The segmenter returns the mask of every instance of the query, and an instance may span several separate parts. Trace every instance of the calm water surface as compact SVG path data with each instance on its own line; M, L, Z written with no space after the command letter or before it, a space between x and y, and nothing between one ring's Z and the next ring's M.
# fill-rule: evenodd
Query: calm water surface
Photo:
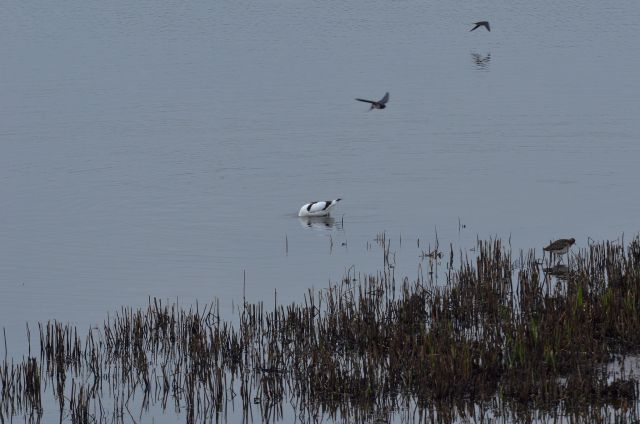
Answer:
M416 276L420 252L438 236L441 244L466 250L479 237L510 237L514 248L539 247L556 237L575 236L578 248L587 246L588 238L612 239L639 231L640 89L637 31L640 9L636 1L481 1L472 3L406 0L329 2L295 1L80 1L56 2L7 0L0 16L0 325L7 330L9 344L21 349L25 322L54 319L86 326L98 322L124 305L146 305L148 295L189 303L220 298L223 309L242 299L244 271L248 301L271 300L277 289L279 302L298 301L310 287L322 288L353 266L359 272L375 272L382 259L380 251L365 248L379 232L386 231L398 252L399 271ZM295 214L303 202L343 197L329 225L301 222ZM392 94L388 109L369 112L355 97L380 98L386 90ZM468 32L473 21L489 19L493 30Z

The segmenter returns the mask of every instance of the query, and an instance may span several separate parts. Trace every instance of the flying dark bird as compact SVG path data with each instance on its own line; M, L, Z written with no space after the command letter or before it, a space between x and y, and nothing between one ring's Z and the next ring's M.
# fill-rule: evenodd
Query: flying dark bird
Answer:
M490 25L488 21L480 21L474 23L475 27L473 27L470 31L470 32L475 30L481 26L484 26L490 33Z
M311 202L304 205L300 208L298 215L300 217L307 217L328 216L331 208L337 204L342 198L338 198L334 200L322 201Z
M388 102L389 98L389 92L385 93L384 97L378 101L374 101L358 98L355 99L358 101L364 102L372 104L369 110L376 109L382 109L386 108L386 103Z

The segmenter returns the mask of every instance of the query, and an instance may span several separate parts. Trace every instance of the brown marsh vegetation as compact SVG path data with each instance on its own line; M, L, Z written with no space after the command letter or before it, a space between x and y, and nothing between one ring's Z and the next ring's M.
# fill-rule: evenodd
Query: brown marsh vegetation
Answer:
M324 419L351 422L374 422L536 420L634 421L638 419L638 382L631 373L610 374L605 364L640 352L640 241L593 244L573 257L560 277L545 273L545 266L532 249L513 260L510 249L499 240L479 241L473 256L460 253L455 267L453 249L444 253L429 248L422 260L427 272L413 280L396 278L389 241L382 233L376 239L383 253L384 265L377 273L365 276L346 274L343 280L319 292L308 291L300 304L243 303L234 322L220 319L218 303L187 309L152 299L146 309L123 308L100 327L84 331L55 321L38 325L39 354L32 354L31 334L28 357L17 361L6 356L0 363L0 423L11 422L18 416L28 422L41 422L44 414L65 423L148 422L144 415L156 407L189 423L216 421L288 421L315 422ZM42 400L47 392L56 402Z

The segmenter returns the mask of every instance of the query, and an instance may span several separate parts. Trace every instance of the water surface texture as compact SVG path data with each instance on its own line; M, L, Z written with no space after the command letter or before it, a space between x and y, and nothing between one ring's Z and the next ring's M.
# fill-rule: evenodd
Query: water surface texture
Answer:
M510 237L514 248L542 247L551 239L574 236L582 249L590 239L613 239L639 231L640 89L637 31L640 9L635 1L481 1L470 3L428 0L368 1L78 1L57 2L8 0L3 3L0 25L0 323L13 346L18 345L26 321L54 319L89 326L124 305L146 305L148 295L189 303L220 298L223 310L243 299L271 301L277 289L279 302L299 301L309 287L321 288L353 266L357 272L374 272L382 260L379 249L366 249L376 234L385 230L399 251L399 269L412 277L417 271L420 252L436 240L461 250L474 244L476 237ZM335 221L306 223L295 216L303 202L343 197L333 214ZM388 90L392 96L386 110L369 112L355 97L379 99ZM470 31L472 21L490 20L492 31Z

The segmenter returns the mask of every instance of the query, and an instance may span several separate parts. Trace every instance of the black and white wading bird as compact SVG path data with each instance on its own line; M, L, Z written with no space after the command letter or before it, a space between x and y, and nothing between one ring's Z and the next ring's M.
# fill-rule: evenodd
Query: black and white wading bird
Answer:
M478 21L480 22L476 22L472 25L476 25L470 30L470 32L473 31L482 26L486 28L486 30L490 32L490 25L488 21Z
M368 100L366 99L356 98L356 100L361 102L370 103L371 105L369 111L373 109L385 109L386 107L386 103L388 102L389 98L389 94L387 91L381 100L377 101Z
M328 216L330 213L330 209L335 206L335 204L341 200L341 198L337 198L339 199L324 201L320 201L308 203L302 206L298 214L299 217L307 217Z

